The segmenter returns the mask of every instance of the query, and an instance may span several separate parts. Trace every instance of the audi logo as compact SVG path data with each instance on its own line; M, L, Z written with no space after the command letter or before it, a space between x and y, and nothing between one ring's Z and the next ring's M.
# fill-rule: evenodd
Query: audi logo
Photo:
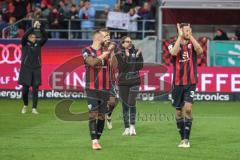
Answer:
M21 56L22 54L21 49L21 45L11 44L3 45L5 44L0 44L0 64L4 64L4 63L8 64L12 64L21 63Z

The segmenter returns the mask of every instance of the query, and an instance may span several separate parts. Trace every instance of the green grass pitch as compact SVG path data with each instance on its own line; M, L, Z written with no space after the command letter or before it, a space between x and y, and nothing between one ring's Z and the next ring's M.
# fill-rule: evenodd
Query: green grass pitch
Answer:
M19 114L23 103L19 100L6 100L0 99L0 159L3 160L125 160L206 160L240 160L240 102L195 102L193 112L194 117L193 126L191 137L191 149L176 148L179 141L179 136L176 130L176 126L174 118L174 110L169 102L138 102L137 111L139 112L136 126L137 132L137 136L131 137L126 137L122 136L123 128L123 123L120 116L121 108L119 104L113 115L113 130L105 129L101 142L104 150L96 151L91 150L90 139L87 121L80 122L78 121L68 122L60 120L56 117L54 110L58 100L39 100L39 109L40 115L32 115L29 110L27 114L23 115ZM78 100L71 106L71 112L77 113L87 111L86 100Z

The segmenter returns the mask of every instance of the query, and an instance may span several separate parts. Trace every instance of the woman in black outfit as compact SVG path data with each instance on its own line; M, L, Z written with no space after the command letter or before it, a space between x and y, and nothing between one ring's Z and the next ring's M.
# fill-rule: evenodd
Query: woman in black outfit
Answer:
M114 63L113 66L118 69L119 74L118 77L119 95L122 102L123 120L124 120L125 130L122 135L136 135L135 127L136 107L136 97L139 91L140 79L139 72L143 67L143 57L141 51L136 49L132 43L131 37L127 36L126 36L121 39L121 41L120 52L114 56L112 63Z

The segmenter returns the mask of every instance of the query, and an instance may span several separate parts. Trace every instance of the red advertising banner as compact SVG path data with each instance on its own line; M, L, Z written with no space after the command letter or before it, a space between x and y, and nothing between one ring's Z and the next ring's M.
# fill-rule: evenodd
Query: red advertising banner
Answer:
M85 84L85 70L83 61L80 50L90 42L62 41L50 41L42 51L42 85L39 90L66 90L83 91ZM240 68L234 67L229 68L219 67L202 67L198 69L198 76L199 82L197 86L197 91L200 92L213 93L217 92L221 93L233 93L240 92ZM7 40L5 43L0 43L0 90L17 90L21 89L17 82L19 74L21 55L21 46L18 41L9 43ZM158 92L169 92L171 88L172 68L157 64L145 64L140 73L142 78L141 91Z

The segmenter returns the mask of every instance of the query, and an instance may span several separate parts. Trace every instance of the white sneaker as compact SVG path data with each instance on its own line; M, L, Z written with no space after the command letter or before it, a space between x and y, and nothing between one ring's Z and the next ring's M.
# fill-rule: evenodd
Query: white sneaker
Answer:
M125 130L122 135L127 136L131 133L130 132L129 128L125 128Z
M27 111L27 106L24 105L21 111L22 114L25 114Z
M110 131L112 128L112 122L111 117L107 116L106 115L107 127Z
M32 110L33 115L34 114L39 114L39 113L34 107Z
M129 131L131 136L135 136L136 134L135 126L134 125L130 125L130 131Z
M190 148L190 144L189 140L185 139L186 140L182 140L178 146L180 148Z
M190 144L189 140L186 139L185 142L184 148L190 148Z
M180 144L178 146L179 148L183 148L185 144L185 141L183 140L181 140Z

